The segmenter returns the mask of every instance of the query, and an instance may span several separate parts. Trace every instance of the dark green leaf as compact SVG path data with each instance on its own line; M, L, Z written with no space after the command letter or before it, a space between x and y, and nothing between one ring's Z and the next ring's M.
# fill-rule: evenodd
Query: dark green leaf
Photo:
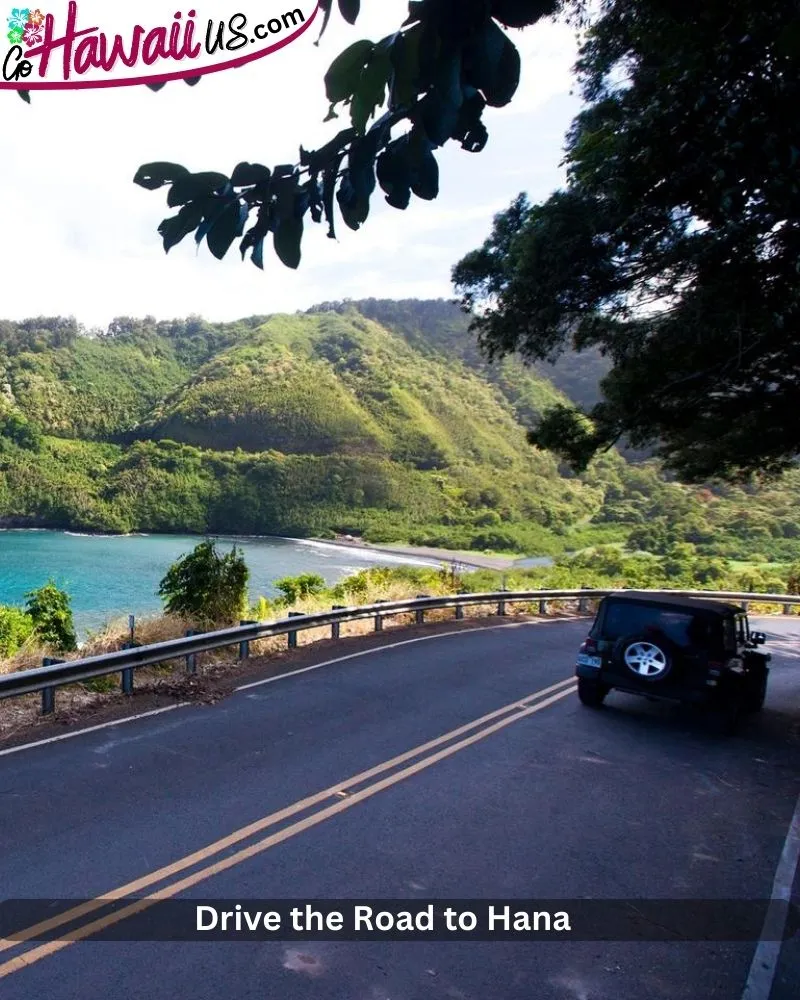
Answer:
M212 254L218 259L223 259L235 239L240 235L243 228L240 203L237 198L229 202L211 226L206 237L207 244Z
M278 257L284 265L292 269L297 269L301 261L301 247L304 225L302 218L290 217L281 220L274 234L274 248Z
M385 193L387 202L393 207L404 210L409 206L411 194L412 173L408 152L408 138L403 136L391 143L377 159L377 177L382 189Z
M360 12L360 0L339 0L339 8L343 18L351 25L355 24Z
M326 168L323 175L323 206L325 217L329 227L328 238L336 239L334 200L336 185L341 164L344 158L344 153L340 153L332 160Z
M166 85L165 82L156 82L152 83L147 83L146 86L152 91L157 92L161 90Z
M332 0L319 0L319 8L324 12L324 18L317 41L314 43L317 47L327 27L330 19L332 7Z
M184 78L185 83L190 86L194 86L200 82L201 78L199 75L198 77Z
M487 103L479 92L474 91L465 101L460 110L457 124L451 135L453 139L460 141L463 149L472 152L481 152L488 141L488 133L482 119L482 115Z
M354 128L348 128L339 132L332 140L316 151L307 151L301 148L300 162L302 166L307 167L311 175L316 174L326 169L327 165L334 159L341 154L356 135Z
M254 245L251 257L252 262L260 269L263 270L263 266L264 238L260 238Z
M458 126L459 108L447 103L439 93L433 91L425 96L418 106L414 118L424 129L433 146L442 146L451 136Z
M188 205L183 207L176 216L163 220L159 227L158 232L163 238L164 251L168 253L171 248L179 243L199 226L203 217L203 205Z
M332 63L325 76L326 93L329 101L333 105L346 100L352 96L359 82L361 74L375 47L370 40L361 40L354 43L342 52Z
M241 241L240 248L243 260L249 249L253 248L254 254L259 245L261 246L261 252L263 256L263 243L266 236L272 229L272 207L270 203L265 203L260 207L255 225L250 229Z
M416 25L407 32L396 35L391 48L391 58L393 73L390 83L391 90L390 102L393 107L410 105L415 99L419 89L420 68L419 64L420 44L422 33L422 25Z
M251 164L243 161L236 166L231 177L231 184L235 187L243 187L268 182L271 177L271 171L266 167L260 164Z
M439 168L435 157L431 151L426 151L415 174L412 190L416 196L424 200L433 200L437 198L439 193Z
M410 0L408 5L409 9L409 14L404 24L408 25L419 21L423 18L426 12L426 8L430 8L431 5L430 0Z
M393 35L376 45L362 73L355 89L351 107L351 118L354 128L360 134L364 133L367 123L379 106L383 105L386 97L386 89L392 69L390 52L393 41Z
M550 16L555 13L559 5L555 0L508 0L492 0L491 7L491 15L507 26L520 28L534 24L543 17Z
M189 176L189 171L181 165L165 162L156 162L140 166L134 178L134 183L148 190L156 190L165 184L174 182Z
M170 207L181 205L219 190L229 183L229 179L223 174L212 172L204 172L193 174L186 175L175 180L169 192L167 200Z
M488 105L495 107L502 107L509 103L518 89L521 70L521 62L518 50L495 22L489 22L465 54L465 80L484 93Z
M30 92L26 90L18 90L17 92L20 97L24 101L28 104L32 103L30 97Z

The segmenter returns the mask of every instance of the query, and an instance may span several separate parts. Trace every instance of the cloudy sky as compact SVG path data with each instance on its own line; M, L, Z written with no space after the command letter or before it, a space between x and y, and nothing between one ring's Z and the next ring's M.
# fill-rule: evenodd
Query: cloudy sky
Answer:
M338 123L321 124L327 110L322 79L330 62L348 43L364 36L376 40L395 29L405 15L406 0L370 0L354 29L337 19L316 48L317 27L288 47L246 67L208 76L193 89L178 81L153 94L147 87L34 93L31 107L10 92L0 93L6 126L5 153L0 160L0 184L5 195L4 238L0 246L5 292L0 317L16 319L37 315L72 315L88 326L105 326L113 316L151 314L160 319L199 313L214 321L305 308L324 300L365 297L452 296L451 265L485 239L493 216L523 189L538 200L560 184L563 136L579 104L570 92L576 41L570 28L546 23L512 35L523 56L523 83L511 106L485 113L491 141L482 154L469 154L455 146L438 152L442 178L440 199L430 204L414 200L406 213L389 208L378 189L367 225L357 234L340 225L339 242L326 239L324 226L307 226L303 261L297 273L284 268L270 252L263 273L233 250L223 262L216 261L204 246L198 253L191 237L165 257L155 228L168 211L163 192L147 192L131 184L138 165L159 159L182 163L190 169L229 172L240 159L274 164L295 161L300 143L311 149L329 139ZM268 0L269 14L289 9L281 0ZM163 13L163 0L144 1ZM305 0L304 11L313 11L313 0Z

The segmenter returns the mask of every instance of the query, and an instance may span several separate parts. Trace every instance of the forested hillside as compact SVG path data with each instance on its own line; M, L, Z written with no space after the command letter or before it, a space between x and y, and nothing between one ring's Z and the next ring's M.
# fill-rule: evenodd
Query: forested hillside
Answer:
M630 464L614 451L597 459L585 475L576 477L527 443L526 431L563 392L581 403L591 399L605 370L601 357L569 356L550 368L526 368L512 361L489 367L466 332L467 320L453 303L372 301L321 305L305 314L254 317L234 323L214 325L196 317L177 321L119 319L104 331L85 331L71 320L45 319L0 324L0 519L3 523L117 532L171 531L332 536L349 532L374 542L398 542L548 555L603 542L628 542L629 548L663 555L680 549L706 561L721 557L761 561L788 561L800 557L800 474L792 472L770 487L686 487L665 480L653 462Z

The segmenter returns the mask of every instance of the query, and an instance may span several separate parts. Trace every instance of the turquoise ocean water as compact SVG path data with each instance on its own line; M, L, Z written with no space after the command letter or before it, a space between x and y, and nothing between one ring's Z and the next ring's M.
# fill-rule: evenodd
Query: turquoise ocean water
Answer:
M71 595L76 625L81 637L107 622L133 614L140 616L158 612L162 606L155 592L168 566L202 540L194 536L93 536L54 531L10 530L0 532L0 604L23 604L25 593L53 579ZM307 572L320 573L330 585L349 574L371 566L399 564L432 565L426 560L349 549L320 543L278 538L219 538L219 547L228 551L234 543L243 550L250 572L250 598L275 596L274 580Z

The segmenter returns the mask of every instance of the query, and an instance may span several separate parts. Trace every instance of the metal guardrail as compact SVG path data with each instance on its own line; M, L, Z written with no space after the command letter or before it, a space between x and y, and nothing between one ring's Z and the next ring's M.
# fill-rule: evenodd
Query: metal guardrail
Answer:
M240 659L248 658L250 642L284 635L288 636L288 648L296 648L298 632L317 628L330 627L333 640L339 638L341 625L348 622L373 618L376 631L382 631L384 618L414 613L416 624L423 624L426 611L454 609L456 618L461 619L467 606L497 605L497 615L505 616L509 605L538 602L540 614L546 614L549 601L578 600L579 612L588 613L588 603L620 590L571 589L457 594L445 597L422 596L409 600L377 603L359 607L335 607L329 612L309 614L290 613L288 618L273 622L246 622L237 627L205 633L190 633L186 637L68 661L46 660L41 668L0 675L0 699L42 692L42 714L52 713L55 708L55 692L58 687L100 678L120 673L122 693L131 694L134 690L134 670L185 658L188 673L196 673L196 654L238 645ZM730 601L741 604L746 610L750 603L782 605L784 615L790 613L791 605L800 605L800 596L726 592L660 590L648 590L653 595L664 594Z

